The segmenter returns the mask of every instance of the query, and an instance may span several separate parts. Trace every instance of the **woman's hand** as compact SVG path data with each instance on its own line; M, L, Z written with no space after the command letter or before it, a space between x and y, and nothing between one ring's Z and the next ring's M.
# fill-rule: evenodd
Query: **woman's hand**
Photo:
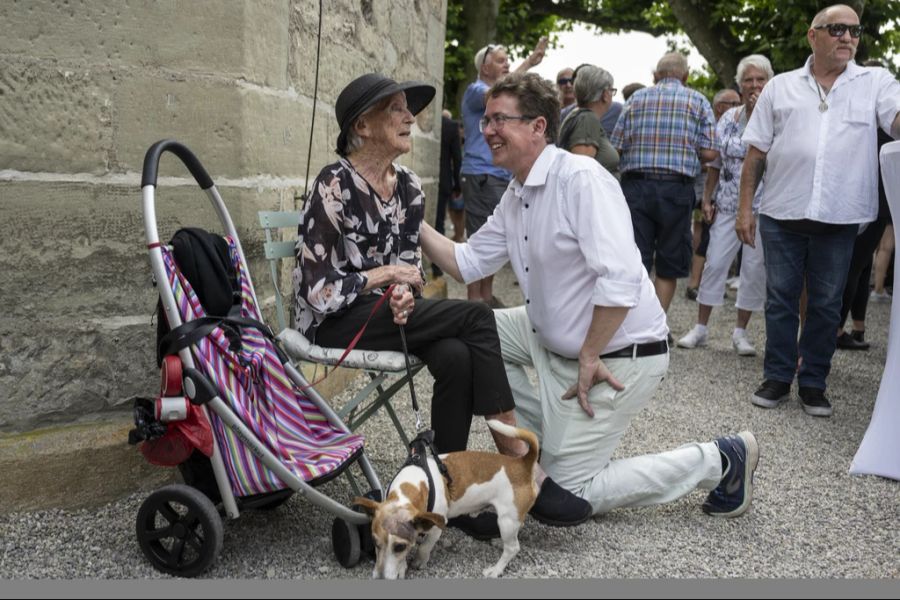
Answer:
M394 286L389 302L394 318L395 323L402 326L406 324L410 315L415 307L415 300L413 295L410 290L409 286L404 284Z
M415 266L407 264L397 264L389 266L392 270L390 283L401 285L407 285L410 289L416 293L421 294L424 289L424 281L418 268Z
M712 224L715 218L716 209L714 204L708 200L704 199L702 202L702 212L703 218L707 224Z

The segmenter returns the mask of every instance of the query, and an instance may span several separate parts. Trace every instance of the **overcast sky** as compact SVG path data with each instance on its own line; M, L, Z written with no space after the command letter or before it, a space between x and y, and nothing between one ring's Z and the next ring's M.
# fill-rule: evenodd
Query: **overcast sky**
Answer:
M616 87L620 90L629 83L638 82L652 86L652 71L658 61L667 50L666 40L662 38L655 38L649 34L637 32L618 34L598 34L583 25L576 24L573 31L559 33L559 47L549 49L543 61L533 71L548 79L554 81L559 70L565 67L574 68L583 63L590 63L602 67L612 74ZM689 64L692 69L701 69L706 62L699 53L694 50L689 57ZM615 99L622 101L621 91ZM513 63L513 69L520 62Z

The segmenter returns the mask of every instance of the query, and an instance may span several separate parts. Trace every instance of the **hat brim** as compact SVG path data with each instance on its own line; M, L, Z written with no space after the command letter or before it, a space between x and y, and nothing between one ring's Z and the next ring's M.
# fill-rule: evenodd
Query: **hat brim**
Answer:
M408 108L414 116L419 114L433 99L436 94L436 87L419 81L406 81L395 84L391 84L372 96L367 102L346 119L346 125L342 129L337 141L337 150L343 157L346 153L346 143L349 129L364 112L385 98L400 92L405 92Z

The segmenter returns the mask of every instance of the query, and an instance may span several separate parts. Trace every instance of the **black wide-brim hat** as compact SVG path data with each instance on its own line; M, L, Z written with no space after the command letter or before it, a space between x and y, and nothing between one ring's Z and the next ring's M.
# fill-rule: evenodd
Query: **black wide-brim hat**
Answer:
M348 84L339 94L335 107L335 112L341 131L337 141L337 152L342 156L346 155L347 136L351 126L365 111L385 98L400 92L405 92L409 110L415 116L428 105L437 93L435 87L420 81L407 81L399 83L390 78L378 73L369 73L359 77Z

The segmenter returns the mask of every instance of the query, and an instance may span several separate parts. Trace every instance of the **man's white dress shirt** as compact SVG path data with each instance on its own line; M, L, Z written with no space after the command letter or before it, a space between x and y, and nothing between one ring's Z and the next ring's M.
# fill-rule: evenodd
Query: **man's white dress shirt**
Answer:
M643 264L634 239L630 213L618 182L592 158L574 155L549 144L536 160L523 184L514 179L486 224L464 244L456 245L455 255L463 279L468 283L493 274L510 261L525 297L528 316L542 344L551 351L566 358L577 358L591 322L594 306L630 308L624 321L601 354L621 349L632 344L664 340L668 333L666 318Z
M858 224L875 220L878 208L877 126L890 133L891 124L900 110L900 84L886 69L861 67L851 61L824 98L828 110L820 112L821 93L810 69L812 62L812 56L802 68L776 76L763 89L742 138L744 142L768 154L760 213L779 220L807 219L833 224Z

